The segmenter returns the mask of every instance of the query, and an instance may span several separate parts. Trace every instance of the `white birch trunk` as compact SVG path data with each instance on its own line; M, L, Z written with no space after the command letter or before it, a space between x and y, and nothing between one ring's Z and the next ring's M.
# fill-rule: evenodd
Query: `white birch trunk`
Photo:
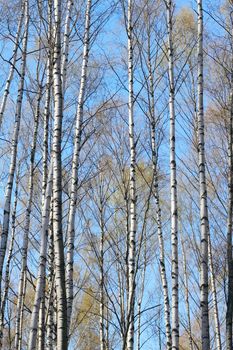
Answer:
M165 261L164 244L162 227L161 210L159 191L158 178L158 167L157 169L158 153L156 143L156 138L155 127L156 123L155 116L155 111L154 88L154 82L151 63L151 58L149 55L148 60L149 73L150 91L150 106L151 104L150 113L151 141L152 155L153 179L154 195L156 207L156 218L158 233L160 256L159 262L163 293L164 309L165 324L166 330L166 334L167 350L171 350L172 343L171 336L170 311L170 307L168 287ZM150 53L150 45L149 43L148 51Z
M129 270L129 284L128 307L128 317L127 345L127 350L134 350L134 319L135 297L135 256L136 234L136 157L135 142L134 119L134 79L133 52L133 33L132 12L133 2L132 0L128 0L128 12L127 25L128 47L128 83L129 95L128 99L129 125L129 132L130 154L130 178L129 182L130 190L130 223L129 246L129 258L128 262Z
M83 108L87 75L87 68L89 56L90 16L92 2L91 0L87 0L85 27L84 40L83 55L81 77L78 100L78 103L76 119L76 126L75 135L73 156L72 161L72 171L71 184L70 203L68 220L67 239L66 283L67 299L67 317L68 331L70 323L72 311L73 295L73 259L74 249L75 227L75 218L77 197L78 179L79 159L80 153L81 141L83 118Z
M185 296L186 311L187 311L188 324L189 342L190 350L194 350L193 345L192 331L191 316L190 310L189 293L190 293L188 280L187 263L185 247L182 237L181 239L182 250L183 260L184 278Z
M50 206L52 190L53 171L52 170L53 168L51 163L48 179L45 197L44 205L42 211L42 220L41 235L40 258L38 272L35 297L32 312L30 329L28 346L28 350L36 350L36 343L38 326L39 312L42 299L44 295L45 281L46 265L47 243L48 230L49 220Z
M22 248L22 258L20 276L18 293L17 308L16 332L15 341L15 347L17 350L20 346L20 324L23 322L20 319L22 314L23 302L24 296L23 298L24 284L26 283L25 278L26 280L27 264L28 246L29 238L30 222L32 206L33 195L34 185L34 168L35 158L37 139L39 120L40 111L41 93L41 87L39 87L35 117L33 137L31 149L30 160L30 165L28 185L28 200L26 210Z
M213 262L212 249L210 235L209 233L208 238L208 247L209 261L210 279L212 292L213 298L213 308L214 316L215 332L216 348L217 350L221 350L222 349L221 342L220 320L219 319L218 305L217 294L215 277L214 270Z
M53 72L54 80L54 117L53 140L53 201L54 205L53 212L54 251L55 255L55 278L57 301L57 350L67 350L67 301L66 296L65 273L64 244L63 240L62 217L62 159L61 155L62 149L61 150L62 133L63 101L62 90L61 67L61 0L54 0L55 26L54 68Z
M53 43L52 30L52 0L48 0L48 32L49 30L48 37L49 43L47 63L46 76L46 88L45 103L43 117L44 120L43 125L44 134L43 132L43 164L42 187L42 208L44 204L44 202L46 189L47 185L48 171L48 144L49 124L50 106L51 102L51 98L52 76L52 55L53 57L52 48Z
M16 105L16 109L14 130L12 140L12 144L10 166L9 173L6 187L4 204L3 223L3 227L0 238L0 299L1 297L1 285L3 268L6 251L8 237L10 216L11 202L12 192L14 180L16 164L17 156L18 143L18 139L20 127L21 115L23 95L24 86L27 51L28 33L29 19L28 4L28 0L25 0L25 24L23 41L22 52L22 56L21 69L20 71L21 75L18 89L18 93Z
M44 282L43 288L42 295L39 312L38 332L38 344L37 349L40 350L45 350L45 314L46 310L45 297L45 284ZM45 282L45 279L44 280Z
M24 304L26 291L27 279L27 271L25 271L25 273L23 277L23 287L22 298L22 302L20 306L20 310L19 315L17 318L17 320L19 323L17 332L18 340L18 345L17 349L15 346L15 350L21 350L22 348L22 343L23 331L24 313Z
M0 128L1 130L5 109L8 97L9 96L11 83L13 79L18 50L21 33L23 24L24 13L25 11L24 1L22 1L22 6L21 13L19 19L17 30L14 47L13 50L12 60L8 76L6 83L0 108Z
M228 276L227 287L227 300L226 323L226 350L232 350L233 345L232 338L232 333L233 305L233 266L232 243L232 228L233 206L233 63L232 61L231 74L231 82L230 105L229 117L228 128L228 204L227 227L227 272ZM233 34L233 28L232 31Z
M70 25L72 12L73 4L73 0L68 0L67 7L67 11L65 23L64 38L63 46L62 65L62 74L63 92L63 96L65 95L66 81L67 70L68 60L69 49L70 31Z
M46 326L47 332L47 350L53 350L54 346L54 339L53 335L54 331L54 280L55 276L54 271L54 251L53 230L52 222L53 216L53 199L51 199L51 202L50 221L48 239L49 243L48 252L48 290L49 288L48 297L48 306L47 310L48 310Z
M0 322L0 349L2 348L2 344L4 325L5 309L8 296L8 293L10 285L10 266L13 253L15 237L16 220L16 216L18 199L18 195L19 175L19 166L16 181L13 210L12 215L12 234L9 249L8 254L5 271L5 284L1 307Z
M103 209L104 208L100 207L100 226L101 230L100 245L100 259L99 257L100 265L100 350L106 350L105 341L105 336L104 307L104 282L105 284L104 277L104 226L103 213Z
M28 349L35 349L36 344L37 330L38 328L38 350L43 349L44 348L45 326L44 327L45 319L45 273L46 261L47 245L48 223L52 186L52 165L51 163L49 175L48 172L48 144L49 120L51 96L52 70L52 1L48 0L48 39L50 46L48 49L48 54L46 72L47 75L46 80L46 88L44 112L43 114L44 118L44 123L43 127L44 131L43 148L43 164L42 187L42 216L41 239L40 253L38 273L37 277L36 290L32 312L29 336ZM39 318L39 324L38 321L38 316Z
M171 322L172 330L172 350L179 350L179 300L178 267L178 228L177 187L176 164L175 137L175 95L174 72L174 65L173 42L173 18L172 14L173 10L173 0L167 0L167 18L168 40L168 53L169 87L169 103L170 125L170 180L171 202L171 233L172 255L172 318Z
M197 129L198 137L198 155L199 175L200 197L200 212L201 246L201 264L200 287L200 291L201 295L200 299L201 313L201 328L202 350L210 350L209 321L208 298L208 232L209 226L207 200L207 192L205 168L205 157L204 134L204 121L203 98L203 21L202 0L197 0L198 10L198 131Z
M144 292L145 288L145 280L147 264L147 238L145 235L144 240L144 263L141 280L141 288L138 303L138 320L137 339L137 350L140 350L141 348L141 308L143 297Z

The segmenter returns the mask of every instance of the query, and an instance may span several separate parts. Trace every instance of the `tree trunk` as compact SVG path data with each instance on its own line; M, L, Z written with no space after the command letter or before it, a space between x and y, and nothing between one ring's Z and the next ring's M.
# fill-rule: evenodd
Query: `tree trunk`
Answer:
M100 265L100 350L106 350L105 341L105 332L104 311L104 282L105 284L104 275L104 234L104 225L103 212L103 208L102 206L98 209L100 209L100 226L101 230L100 245L100 259L99 257ZM102 204L102 198L100 198L101 206Z
M5 272L5 286L3 295L2 300L1 308L0 321L0 350L2 347L2 341L3 337L4 325L5 309L8 296L8 293L10 285L10 266L13 253L15 237L16 220L16 216L18 199L19 176L19 172L20 166L18 166L18 172L16 180L15 192L14 197L14 202L12 216L12 234L9 249L6 265Z
M4 262L6 251L8 237L10 216L11 202L12 192L16 165L18 144L18 139L20 127L21 115L23 95L24 86L27 51L28 36L29 16L29 8L28 0L25 0L24 4L25 8L25 24L23 41L22 52L21 70L20 71L21 74L19 83L17 100L16 105L15 122L13 135L12 140L12 144L10 166L9 173L6 187L4 205L3 223L3 227L0 238L0 299L1 297L1 285L3 269Z
M68 0L67 7L67 11L65 23L64 37L63 48L64 46L62 57L62 73L63 93L63 97L65 93L66 83L67 67L68 61L69 47L70 29L70 24L72 12L73 4L73 0Z
M11 83L13 79L16 61L17 57L17 53L19 45L20 38L22 29L24 15L25 9L25 3L26 2L22 1L22 6L21 13L19 19L17 30L14 47L13 50L12 61L10 64L10 68L8 77L6 83L0 108L0 128L1 130L5 109L6 105L9 93L10 93L10 89Z
M61 0L54 0L55 24L55 31L54 66L53 77L54 75L54 118L53 141L53 201L54 205L53 212L54 251L55 253L55 278L57 301L57 350L67 350L67 301L66 297L65 274L64 244L63 240L62 217L63 212L62 209L62 169L61 148L62 134L63 100L62 91L61 68Z
M164 245L162 225L161 212L160 198L159 194L158 173L158 169L157 165L158 159L158 149L156 143L156 132L155 128L156 124L155 115L155 110L154 87L154 80L152 70L150 48L150 42L149 40L148 49L149 56L148 59L149 74L150 94L150 116L149 114L151 133L152 162L153 174L153 179L154 195L156 207L156 218L158 233L160 256L159 262L163 293L164 309L165 324L166 330L166 334L167 350L171 350L172 342L171 335L170 312L170 307L168 287L167 279L165 262Z
M233 66L232 64L231 79L230 106L228 128L228 206L227 229L227 272L228 276L227 287L227 300L226 323L226 350L232 350L233 346L232 339L232 329L233 307L233 266L232 243L232 227L233 205Z
M29 338L28 346L28 350L36 350L36 342L38 326L39 311L40 309L41 301L44 295L45 283L46 263L47 245L47 241L49 220L50 206L52 190L53 168L51 163L47 186L44 204L42 211L42 220L41 235L40 258L36 287L34 303L32 311Z
M188 322L188 326L189 340L190 350L193 350L192 328L191 321L190 306L189 297L189 293L190 293L188 280L187 263L186 254L184 242L182 238L181 237L182 252L183 256L183 260L184 278L185 296L185 301L187 313Z
M206 177L205 168L205 155L204 132L204 121L203 98L203 23L202 0L197 0L198 10L198 131L197 129L198 137L198 154L199 176L200 196L200 200L201 244L201 270L200 283L201 301L201 328L202 350L210 350L209 322L208 297L208 238L209 222L208 218L207 195Z
M129 182L130 190L130 224L129 247L129 258L128 262L129 268L129 284L128 307L128 319L127 346L127 350L134 350L134 318L135 296L135 256L136 234L136 157L135 142L134 119L134 79L133 52L133 34L132 11L133 4L132 0L128 0L127 34L128 38L128 84L129 94L128 101L129 123L129 132L130 154L130 178Z
M145 235L144 240L144 261L142 274L141 281L141 288L138 303L138 320L137 339L137 350L140 350L141 348L141 309L143 298L145 287L145 280L147 264L147 238Z
M208 238L208 249L209 259L210 279L212 292L213 298L213 306L214 316L215 330L216 348L217 350L221 350L221 340L220 325L218 307L218 302L217 297L216 284L214 271L213 260L212 249L210 235L209 233Z
M174 72L174 64L173 41L173 18L172 14L173 10L173 4L172 0L167 0L167 18L168 40L168 53L169 75L169 103L170 125L170 180L171 202L171 233L172 255L172 350L179 350L179 296L178 271L178 218L177 195L176 161L175 140L175 95Z
M54 346L54 332L55 328L54 323L54 280L55 277L54 270L54 249L53 228L52 224L53 214L53 199L51 199L50 223L49 228L48 240L49 244L48 251L48 298L47 319L46 325L47 333L47 350L53 350Z
M46 82L45 103L43 117L43 128L44 132L43 137L43 164L42 187L42 208L44 204L44 202L46 189L47 185L48 171L48 153L49 149L48 145L49 123L50 108L51 100L52 73L52 61L53 55L52 48L53 44L52 29L52 0L48 0L48 40L50 44L48 50L47 64L46 71Z
M87 68L89 56L90 17L91 13L92 0L87 0L85 24L84 42L83 53L82 68L77 110L76 121L76 125L72 166L71 190L70 197L70 203L68 220L67 241L67 251L66 274L67 308L67 319L68 329L69 331L70 322L72 313L73 293L73 258L74 250L75 228L75 219L77 196L78 181L79 159L80 153L81 141L83 118L83 107L87 76Z
M26 282L27 263L28 247L30 226L30 222L32 206L33 195L34 185L34 166L36 149L37 139L39 120L40 111L41 93L41 87L39 87L35 117L34 126L33 138L32 142L30 158L30 165L28 185L28 199L26 211L24 230L22 249L22 258L20 276L18 295L17 306L17 318L16 327L15 348L18 349L19 347L19 340L20 328L19 330L20 322L20 318L22 313L23 303L23 295L24 285Z

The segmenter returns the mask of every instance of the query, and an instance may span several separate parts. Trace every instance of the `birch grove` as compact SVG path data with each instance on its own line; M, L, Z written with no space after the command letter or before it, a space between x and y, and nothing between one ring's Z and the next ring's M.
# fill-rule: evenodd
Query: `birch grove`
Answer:
M94 1L90 0L14 0L0 3L0 58L1 64L0 105L0 183L2 195L0 221L0 350L156 350L215 350L232 349L233 285L232 242L233 188L233 118L232 61L233 5L231 1L131 0Z

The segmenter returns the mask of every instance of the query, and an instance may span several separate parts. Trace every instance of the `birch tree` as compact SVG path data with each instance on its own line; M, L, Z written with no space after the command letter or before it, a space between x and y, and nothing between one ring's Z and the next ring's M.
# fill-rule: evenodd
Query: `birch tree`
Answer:
M166 2L167 12L167 19L168 41L168 62L169 84L169 105L170 127L170 180L171 202L171 233L172 255L172 318L171 322L172 332L172 349L179 349L179 310L178 303L179 299L178 290L178 234L178 216L177 193L176 159L175 138L175 93L174 70L174 63L173 40L173 2L170 0Z
M199 175L200 197L200 218L201 240L201 265L200 288L201 298L200 302L201 310L201 320L202 342L202 349L206 350L210 348L209 323L208 296L208 238L209 222L208 217L207 196L207 192L205 168L205 151L204 128L203 92L203 16L202 1L198 0L197 4L198 6L198 118L198 157Z
M128 98L129 137L130 149L130 172L129 176L130 178L129 182L130 190L130 204L129 227L129 248L128 255L129 253L128 266L129 275L128 277L129 281L128 283L129 287L128 300L128 317L127 346L127 350L133 350L134 346L134 317L135 295L135 256L136 234L136 151L134 123L134 71L133 48L133 0L128 0L127 25L128 47L128 89L129 93Z
M231 64L230 95L230 102L228 128L228 203L227 228L227 267L228 273L227 296L227 300L226 323L226 346L227 350L232 349L233 344L232 341L232 329L233 307L233 266L232 243L232 227L233 205L233 64ZM231 16L231 25L233 25L232 18ZM231 36L231 47L233 42Z
M13 254L13 252L15 241L16 219L17 209L18 199L19 177L20 170L20 166L19 164L16 180L15 190L14 197L14 202L12 214L12 222L11 237L6 264L5 273L5 278L4 282L5 282L4 290L3 294L1 307L0 322L0 350L2 347L2 342L4 327L5 310L10 286L10 266Z
M20 129L20 125L22 109L23 91L24 93L25 74L27 51L28 38L29 18L29 5L28 0L25 0L24 4L25 12L24 34L23 38L22 51L22 57L20 73L20 79L18 89L18 94L17 96L14 129L12 139L12 143L10 165L9 172L5 194L4 204L3 225L0 240L0 299L1 297L1 291L2 293L1 285L3 269L4 262L6 251L8 237L11 206L11 200L16 166L18 145L18 141Z
M20 327L22 323L24 298L24 289L26 288L27 274L27 263L28 249L29 239L30 223L32 207L34 184L35 157L36 151L37 140L39 121L40 110L41 96L41 85L39 87L38 95L36 105L34 125L33 138L31 147L30 158L30 164L28 184L28 198L27 202L25 218L23 239L22 248L22 258L20 275L18 295L17 306L16 328L15 347L16 349L20 349L20 342L21 336L20 332Z
M32 312L30 331L29 338L28 346L28 350L32 350L36 349L36 339L38 327L39 312L42 298L44 297L46 265L47 243L48 235L49 215L52 192L53 167L51 165L47 185L44 203L42 216L41 239L40 258L36 288L35 299Z
M10 67L9 72L6 83L3 96L1 103L0 110L0 130L1 128L4 114L8 97L10 92L10 88L14 75L15 68L20 39L23 23L24 16L25 10L25 5L23 0L21 6L21 11L19 19L18 24L13 51L12 58L12 62L10 62Z
M62 163L61 154L62 128L63 106L62 86L61 67L61 0L54 0L54 7L55 18L54 29L55 34L54 57L54 68L53 72L54 80L54 118L53 141L53 190L53 201L54 205L53 212L54 251L55 253L55 272L56 276L55 280L57 299L57 350L67 350L67 304L65 282L65 270L64 247L62 221Z
M78 104L76 118L75 136L72 163L71 191L70 196L70 202L68 222L67 233L67 256L66 279L67 305L68 329L70 322L72 310L73 296L73 260L74 250L75 228L75 218L77 197L78 179L79 160L80 154L81 143L81 139L83 124L83 109L87 76L88 61L89 57L90 33L90 24L92 0L87 0L85 19L84 44L83 49L82 64L81 77L78 100Z

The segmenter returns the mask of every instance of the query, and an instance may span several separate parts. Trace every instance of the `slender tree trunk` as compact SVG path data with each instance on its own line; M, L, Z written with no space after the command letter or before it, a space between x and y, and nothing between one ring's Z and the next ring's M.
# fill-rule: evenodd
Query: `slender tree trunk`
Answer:
M167 0L167 18L168 40L168 53L169 75L169 102L170 124L170 179L171 201L171 232L172 254L172 349L175 350L179 349L179 306L178 302L179 300L178 267L178 217L177 194L176 160L175 141L175 95L174 72L174 65L173 42L173 18L172 14L173 10L173 4L172 0Z
M188 280L187 263L185 247L183 239L181 238L182 251L183 259L184 277L185 296L185 301L187 313L188 322L188 326L189 340L190 350L194 350L193 347L192 329L191 318L190 310L189 293L190 293Z
M20 71L21 75L18 89L18 93L16 105L15 122L13 135L12 140L12 144L10 166L9 172L5 194L4 206L3 221L3 227L0 238L0 299L1 297L1 285L3 269L4 262L6 251L8 237L10 216L11 202L12 192L16 165L18 144L18 139L20 127L21 115L23 95L25 75L26 62L27 52L28 32L29 20L28 0L25 0L25 24L23 41L22 52L22 56L21 69Z
M19 323L17 332L18 338L18 348L15 349L20 350L22 349L23 328L24 316L24 304L26 292L27 280L27 271L25 271L25 273L23 277L23 285L22 298L22 302L20 306L19 315L18 317L17 315L17 320Z
M62 220L62 167L61 148L62 134L63 100L62 91L61 68L61 0L54 0L55 22L55 38L54 61L54 69L53 73L54 79L54 118L53 141L53 199L54 203L53 214L54 249L55 255L55 279L57 299L57 350L67 350L67 306L65 278L65 270L64 247L63 237Z
M35 296L32 312L30 329L28 346L28 350L36 350L36 342L38 326L39 312L42 298L43 300L45 285L46 262L47 246L47 241L49 220L50 206L52 190L53 171L52 170L53 168L51 164L48 180L44 204L42 211L42 220L41 235L40 258L36 287L36 291Z
M42 187L42 208L43 208L50 204L45 203L46 199L46 195L47 181L51 182L51 179L48 180L48 159L49 149L48 145L49 125L50 112L51 98L52 74L53 45L54 39L52 33L52 26L53 24L52 19L53 5L52 0L48 0L48 40L49 44L47 62L46 77L46 91L44 111L43 116L44 116L43 131L44 129L43 146L43 164ZM41 236L42 241L45 246L41 247L40 254L39 273L42 273L42 279L39 279L39 283L42 283L41 289L41 293L34 295L40 298L40 306L35 300L34 305L40 308L39 312L38 331L38 350L44 350L45 342L45 314L46 310L45 303L45 272L43 278L42 266L44 261L44 256L46 256L46 251L44 254L44 249L47 249L47 242L44 243L46 232L42 229ZM34 310L36 316L37 318L37 312L38 311ZM45 270L46 260L45 262L44 268Z
M34 185L34 168L35 158L37 139L39 120L40 111L41 93L41 87L39 87L35 117L34 126L33 138L32 142L30 158L30 165L28 185L28 199L26 211L24 230L22 249L22 258L20 276L18 295L17 306L17 315L16 328L15 347L17 350L20 346L19 340L20 338L20 330L19 328L21 323L20 318L22 314L23 302L23 297L24 285L26 282L27 263L28 247L29 238L30 222L32 206L33 195Z
M130 154L130 223L129 248L129 258L128 262L129 268L129 284L128 307L128 319L127 346L127 350L134 350L134 318L135 296L135 256L136 234L136 157L135 142L134 119L134 79L133 52L133 31L132 14L133 2L132 0L128 0L128 16L127 25L128 47L128 80L129 98L128 102L129 118L129 132Z
M64 47L62 58L62 72L63 92L63 97L65 93L66 83L67 68L68 62L69 47L70 33L70 25L72 12L73 4L73 0L68 0L67 7L67 11L65 23L64 38L63 48Z
M40 305L39 313L38 332L38 344L37 349L40 350L45 350L45 314L46 310L45 297L45 284L43 287L43 294Z
M154 195L156 207L156 219L158 231L158 235L160 254L159 265L163 291L164 311L166 334L167 350L171 350L172 342L171 335L170 312L170 307L168 287L165 262L164 245L162 226L161 209L159 192L157 163L158 159L158 150L156 144L156 133L155 129L156 125L155 114L154 86L154 82L152 70L151 58L149 53L148 62L149 72L150 94L150 117L151 136L152 158L153 176L154 184L153 182L154 190ZM150 40L149 42L148 52L150 53Z
M210 350L209 321L208 298L208 234L209 226L207 200L207 192L205 168L205 155L204 132L204 121L203 98L203 21L202 0L197 0L198 10L198 132L198 153L199 175L200 197L200 216L201 226L200 224L201 232L201 274L200 279L201 305L201 328L202 346L202 350Z
M5 274L5 286L3 295L2 300L1 308L0 321L0 349L2 348L2 344L4 325L5 310L10 284L10 266L12 258L14 246L15 236L16 221L16 217L18 198L19 175L19 173L20 165L19 167L18 165L18 172L16 180L14 199L14 202L12 216L12 233L11 238L8 255L6 263Z
M18 50L21 33L23 24L23 20L25 11L25 3L26 2L22 1L21 13L19 19L16 36L15 38L15 42L13 50L12 60L8 76L6 83L0 108L0 128L1 130L5 109L8 97L9 96L11 83L13 79Z
M233 307L233 266L232 243L232 227L233 205L233 67L232 65L231 80L230 107L229 115L228 132L228 207L227 230L227 271L228 275L227 288L227 300L226 323L226 350L232 350L233 346L232 337L232 329Z
M106 349L104 350L110 350L110 345L109 330L109 311L108 300L106 300L106 308L105 306L106 310Z
M212 292L213 298L213 306L214 316L215 330L216 348L217 350L221 350L222 346L221 345L221 340L220 325L218 307L218 302L217 297L216 284L214 271L213 260L212 249L210 237L210 233L208 236L208 249L209 261L210 279Z
M46 84L45 103L43 117L44 117L43 130L44 130L43 137L43 164L42 187L42 208L44 204L44 202L46 189L47 185L48 171L48 152L49 148L48 145L49 123L50 108L51 100L52 75L52 60L53 56L52 47L53 42L52 31L52 0L48 0L48 40L50 43L48 50L47 64L46 75Z
M73 293L73 258L74 250L75 228L75 219L77 196L78 181L79 159L80 153L81 141L83 118L83 108L86 84L87 76L87 68L89 56L89 52L90 20L92 1L88 0L87 1L85 24L84 42L83 53L82 68L77 110L76 121L76 126L75 135L73 156L72 161L72 172L71 185L70 202L68 222L67 239L67 245L66 280L67 302L67 319L68 329L69 331L70 322L72 313Z
M141 309L142 303L145 287L145 280L147 264L147 237L144 237L144 262L141 280L141 288L138 303L138 321L137 340L137 350L140 350L141 348Z
M104 228L103 211L103 207L100 207L100 226L101 230L100 245L100 260L99 258L100 264L100 350L106 350L105 341L105 332L104 311L104 282L105 284L104 275ZM101 199L100 200L102 203Z
M50 171L48 175L48 136L51 93L52 73L52 1L49 0L48 5L48 39L50 43L50 46L48 50L46 88L45 103L43 117L44 115L44 123L43 127L44 131L43 146L43 164L42 187L42 216L41 239L39 265L37 279L36 290L31 318L30 330L29 335L28 349L35 349L36 345L37 331L38 328L38 350L44 350L45 326L45 272L46 264L47 244L48 226L50 205L52 188L52 162L50 166Z
M53 229L52 223L53 213L53 199L50 200L52 200L51 205L50 220L49 231L48 239L49 243L48 252L48 287L49 291L48 296L48 306L47 310L48 310L46 326L47 330L47 349L49 350L53 350L54 346L54 328L55 330L54 323L54 280L55 276L54 271L54 250Z

